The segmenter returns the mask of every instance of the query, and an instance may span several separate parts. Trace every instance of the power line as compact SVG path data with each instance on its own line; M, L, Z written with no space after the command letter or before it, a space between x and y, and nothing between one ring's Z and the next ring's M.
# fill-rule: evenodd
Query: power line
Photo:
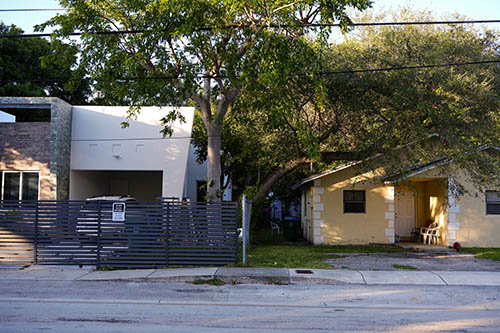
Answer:
M487 24L500 23L500 20L457 20L455 21L422 21L400 22L369 22L353 23L350 25L356 27L369 26L397 26L420 25L445 25L468 24ZM132 29L134 30L122 30L100 31L93 31L85 33L81 32L75 32L64 35L66 36L80 36L84 34L99 35L115 35L136 34L160 31L165 32L169 32L167 30ZM339 27L343 26L339 23L318 23L316 24L304 24L295 26L274 24L266 25L262 25L262 27L277 28L304 27L316 28ZM50 37L52 33L41 33L37 34L24 34L0 35L0 38L15 38L38 37ZM222 26L220 29L242 29L248 27L247 25L231 24ZM197 29L200 31L210 31L216 29L215 27L203 26Z
M473 65L500 63L500 60L488 60L486 61L478 61L455 63L440 64L428 65L402 66L398 67L380 68L367 69L349 70L342 71L322 72L317 74L327 76L329 75L346 74L351 74L373 72L380 72L399 71L403 70L424 69L436 68L449 67L453 67Z
M60 8L26 8L24 9L0 9L0 12L31 12L50 11L66 11L70 9Z
M434 64L392 67L380 68L356 69L350 70L330 71L311 73L295 73L289 75L291 76L309 76L313 75L324 76L348 74L353 74L373 72L384 72L408 70L428 69L435 68L455 67L464 66L500 63L500 60L487 60L483 61L460 62L456 63ZM0 83L7 83L11 82L22 83L29 83L56 82L79 81L83 79L63 78L43 78L41 79L20 79L0 80ZM181 75L179 76L145 77L117 77L112 79L118 81L142 81L140 80L149 81L156 80L165 81L186 78L186 76ZM200 79L209 78L213 79L222 78L222 79L227 77L222 77L202 75L198 75L193 78Z

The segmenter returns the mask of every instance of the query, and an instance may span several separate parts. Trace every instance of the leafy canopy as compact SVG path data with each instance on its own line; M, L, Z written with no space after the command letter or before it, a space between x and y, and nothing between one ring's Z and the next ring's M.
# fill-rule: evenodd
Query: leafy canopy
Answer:
M85 70L77 65L77 58L78 48L73 45L65 44L59 41L48 41L43 38L35 37L31 38L0 38L0 45L0 85L0 96L47 96L58 97L74 104L82 104L86 102L90 92L89 80L84 78ZM9 27L0 22L0 35L14 35L21 34L23 30L13 25Z

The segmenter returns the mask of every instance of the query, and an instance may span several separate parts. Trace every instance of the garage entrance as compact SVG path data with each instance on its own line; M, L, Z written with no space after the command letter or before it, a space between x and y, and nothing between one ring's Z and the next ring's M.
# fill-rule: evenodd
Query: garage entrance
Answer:
M84 200L89 197L103 195L129 195L140 201L150 201L162 196L162 181L163 171L100 171L72 170L70 177L70 200Z

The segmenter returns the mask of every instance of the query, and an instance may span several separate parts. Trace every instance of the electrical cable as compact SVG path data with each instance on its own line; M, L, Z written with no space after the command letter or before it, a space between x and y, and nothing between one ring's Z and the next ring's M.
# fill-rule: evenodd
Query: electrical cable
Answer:
M371 26L395 26L418 25L446 25L469 24L487 24L500 23L500 20L457 20L455 21L422 21L400 22L371 22L353 23L350 25L354 27ZM93 31L84 33L85 32L76 32L65 34L63 36L80 36L85 34L98 35L120 35L137 34L157 31L159 30L137 29L133 29L130 30ZM35 33L33 34L8 34L0 35L0 38L18 38L41 37L50 37L54 34L48 33ZM316 28L341 27L342 25L338 23L324 24L318 23L316 24L306 24L294 26L292 27ZM220 27L220 29L241 29L247 27L238 24L231 24ZM287 25L269 24L271 25L263 25L263 27L276 28L287 28L293 26ZM197 29L200 31L209 31L217 29L213 27L203 26ZM167 30L163 30L163 32L167 32Z
M312 75L325 76L347 74L353 74L373 72L385 72L394 71L426 69L449 67L453 67L500 63L500 60L486 60L484 61L476 61L455 63L435 64L404 66L380 68L357 69L349 70L333 71L312 73L293 73L289 76L310 76ZM0 80L0 83L5 83L14 82L18 83L43 82L56 82L79 81L83 79L61 78L42 78L40 79L18 79ZM129 81L152 80L174 80L185 78L185 76L179 76L149 77L118 77L113 79L117 81ZM208 78L215 79L223 79L227 77L223 77L200 75L193 78L202 79Z

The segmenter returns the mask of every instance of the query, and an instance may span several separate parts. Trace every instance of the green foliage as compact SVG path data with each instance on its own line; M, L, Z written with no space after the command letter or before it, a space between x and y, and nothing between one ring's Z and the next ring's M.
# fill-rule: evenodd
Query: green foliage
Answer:
M216 286L221 286L225 284L222 280L215 278L212 279L195 279L192 283L196 285L206 284Z
M334 267L323 261L330 258L339 258L339 255L334 253L376 253L405 252L403 249L389 246L366 246L358 245L318 246L302 244L285 245L271 244L261 244L252 247L249 252L247 263L249 267L270 267L293 268L322 268L331 269Z
M418 270L418 268L410 265L404 265L396 264L392 264L393 268L397 269L406 270Z
M58 97L72 104L85 104L90 93L90 81L85 77L86 73L83 67L76 66L78 49L75 45L65 44L59 41L48 41L42 38L34 37L32 38L4 38L0 39L0 77L0 96L28 96L32 97L45 96ZM7 26L0 22L0 35L7 35L21 34L22 30L15 26Z
M399 173L407 167L436 160L445 156L454 161L456 166L469 171L469 176L479 186L498 186L500 182L500 159L490 152L478 149L483 145L500 145L499 67L494 64L434 68L421 70L406 70L329 76L328 81L328 95L338 98L338 103L351 109L349 120L349 138L342 145L353 149L384 153L383 157L372 161L385 165L389 173ZM364 68L382 68L434 64L461 63L488 60L499 60L498 31L480 30L464 25L426 25L428 26L380 27L367 27L359 30L358 34L341 44L332 46L329 56L329 69L333 71ZM396 21L427 21L435 19L428 13L414 13L407 9L390 18ZM368 14L360 20L371 21L382 19ZM335 148L339 141L333 137L326 144ZM444 168L443 177L454 174L456 170Z
M60 26L55 33L63 37L74 31L82 31L82 62L96 80L102 102L135 105L149 105L184 104L189 100L195 102L200 109L204 126L210 138L207 147L213 157L208 160L207 176L216 182L209 192L213 197L221 187L219 166L220 134L229 107L239 98L254 91L267 93L288 82L290 74L307 67L306 54L310 54L306 33L315 33L324 44L329 33L326 29L313 27L308 24L339 21L343 29L347 31L350 21L346 13L348 6L363 10L370 5L370 0L326 0L318 1L302 0L289 3L281 1L201 0L60 0L61 6L72 9L65 14L59 15L40 27L42 30L46 25ZM135 30L141 33L129 34L93 34L94 31L114 31L119 30Z
M442 67L418 70L385 71L347 74L321 75L317 73L363 69L471 62L487 60L499 60L498 32L461 25L439 26L368 27L357 29L355 34L342 43L328 46L303 39L292 47L298 64L303 64L302 56L310 60L302 70L295 68L288 73L304 72L309 75L289 75L286 81L277 80L275 85L268 81L260 87L256 82L254 93L243 96L234 103L229 116L241 127L225 135L239 146L226 145L228 155L235 150L243 162L235 159L233 168L243 170L244 178L235 177L235 181L262 189L266 181L278 174L277 180L265 191L272 190L279 199L289 199L294 194L289 191L290 186L303 176L333 167L346 161L322 160L327 152L341 152L340 156L362 159L381 154L378 158L370 159L363 166L370 170L384 165L387 173L402 176L408 167L437 160L446 156L460 168L466 169L478 188L497 188L500 184L500 154L478 148L484 145L500 146L500 67L494 64ZM404 10L389 19L396 21L429 21L436 20L429 14ZM443 180L457 173L451 164L442 167ZM386 16L365 15L357 21L382 21ZM290 163L303 158L301 165L280 174ZM459 193L464 189L458 182L453 190ZM266 91L263 86L273 88Z
M459 252L472 253L476 254L478 258L491 260L500 261L500 248L464 248L462 247Z

